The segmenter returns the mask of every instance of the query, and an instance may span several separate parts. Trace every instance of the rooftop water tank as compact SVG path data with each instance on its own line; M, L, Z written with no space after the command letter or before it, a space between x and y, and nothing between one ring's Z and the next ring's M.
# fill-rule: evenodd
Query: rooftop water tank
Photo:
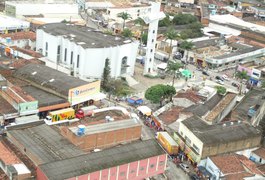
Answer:
M108 123L111 117L109 116L105 116L106 123L107 121Z
M80 136L85 134L85 130L86 126L84 125L78 125L78 128L77 135Z

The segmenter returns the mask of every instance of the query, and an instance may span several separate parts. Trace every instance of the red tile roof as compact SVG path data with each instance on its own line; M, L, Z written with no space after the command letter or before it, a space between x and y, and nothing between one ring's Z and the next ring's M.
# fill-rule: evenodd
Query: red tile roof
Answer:
M179 117L180 112L183 110L183 107L180 107L177 106L173 107L169 110L162 113L157 117L164 122L166 124L170 124L176 121Z
M227 180L242 180L246 177L251 177L255 175L247 172L243 172L241 173L226 175L225 178Z
M262 173L257 167L257 165L246 157L242 155L237 155L237 157L244 166L248 169L249 169L249 171L255 174L257 174L261 175Z
M213 162L220 170L224 175L227 174L231 174L245 172L245 170L243 166L241 164L239 160L236 156L235 154L227 154L225 155L220 155L212 157L209 158L213 161Z
M262 147L252 152L253 153L257 155L263 159L265 159L265 148Z
M12 40L16 40L29 39L32 41L35 41L36 39L36 33L31 31L23 32L24 31L15 33L4 34L0 35L1 38L6 38L10 37Z
M9 149L1 142L0 143L0 159L6 164L4 165L9 165L21 163L20 159Z

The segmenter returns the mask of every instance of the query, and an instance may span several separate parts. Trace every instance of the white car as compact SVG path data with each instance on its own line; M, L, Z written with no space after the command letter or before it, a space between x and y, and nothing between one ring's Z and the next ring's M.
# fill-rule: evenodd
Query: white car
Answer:
M222 78L224 80L229 81L229 79L227 75L223 75Z
M180 162L179 167L185 171L185 172L189 173L190 169L189 171L189 166L187 164L181 163Z
M222 85L224 85L224 82L221 80L216 80L216 82Z

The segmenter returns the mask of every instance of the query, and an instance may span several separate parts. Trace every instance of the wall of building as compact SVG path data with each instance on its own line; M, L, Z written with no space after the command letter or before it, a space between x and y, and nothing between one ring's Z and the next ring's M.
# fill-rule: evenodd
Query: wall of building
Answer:
M133 162L130 162L122 165L109 168L100 170L98 171L87 174L81 175L77 177L73 177L68 179L69 180L81 180L88 179L93 180L91 179L104 180L108 179L111 180L120 180L129 179L140 180L160 174L164 173L164 172L166 168L167 156L168 155L164 154L163 155L152 157L145 159ZM48 180L47 176L42 172L40 168L37 168L37 180Z
M109 57L110 61L111 76L115 78L121 76L122 58L127 57L127 63L128 67L126 70L126 74L133 75L134 69L138 48L139 42L135 41L125 44L118 46L113 45L113 47L99 48L89 48L85 49L80 45L74 43L74 42L64 38L60 36L54 36L47 33L39 29L36 34L37 34L36 50L40 52L45 56L52 62L56 64L58 55L57 50L58 46L60 46L60 52L59 56L58 63L63 65L67 68L74 72L75 76L83 78L101 78L105 65L105 60ZM73 60L71 64L71 52L73 52ZM77 60L79 54L79 65L77 68ZM46 52L46 41L48 44L48 49ZM67 49L66 58L65 57L65 49ZM115 42L112 43L115 44Z
M205 163L205 167L207 171L208 170L213 176L212 175L211 179L218 179L223 176L223 174L220 170L212 161L208 156Z
M203 150L203 142L194 135L184 124L180 122L179 127L179 132L178 132L182 137L184 139L187 141L186 138L190 138L188 139L192 142L187 144L187 145L191 147L193 147L193 145L197 146L199 150L199 151L196 153L201 154Z
M255 114L251 119L251 121L252 125L256 127L257 125L258 127L259 123L262 119L265 114L265 103L263 100L263 104L259 104L261 105L260 107Z
M13 2L8 2L6 3L6 7L8 14L8 15L17 16L29 15L52 14L56 14L58 17L58 14L69 14L77 15L78 13L78 8L77 4L66 4L68 3L62 4L54 4L50 3L44 4L30 3L26 4L20 3L16 4Z
M118 8L120 7L116 8L109 8L107 9L108 15L104 18L109 19L107 18L117 20L118 22L123 23L123 19L122 19L116 16L120 13L125 12L126 12L131 15L132 19L137 19L137 18L147 14L147 13L151 11L151 7L149 6L141 6L143 7L138 7Z
M114 146L122 143L129 142L140 139L141 137L141 126L138 126L134 127L126 128L114 131L105 132L94 134L88 135L78 136L66 127L61 128L61 134L64 136L71 142L83 150L88 151L96 149L102 149Z
M202 155L202 159L207 157L225 153L240 151L240 150L252 148L260 146L261 136L256 136L258 137L250 137L246 139L242 140L227 142L229 143L215 143L211 145L205 145L203 148Z

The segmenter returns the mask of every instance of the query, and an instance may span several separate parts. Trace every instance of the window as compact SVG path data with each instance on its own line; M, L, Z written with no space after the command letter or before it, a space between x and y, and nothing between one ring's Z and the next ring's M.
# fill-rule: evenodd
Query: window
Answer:
M79 63L80 55L78 55L77 58L77 68L79 68Z
M73 51L71 51L71 55L70 64L73 64Z
M120 176L125 176L125 172L120 172Z
M150 58L149 61L150 62L153 60Z
M67 59L67 48L65 48L64 60L66 63Z
M136 171L135 170L131 170L130 173L135 173Z
M155 30L153 30L153 35L155 32Z
M142 167L139 167L141 168L138 170L142 171L146 168Z
M150 168L154 168L155 166L156 165L152 164L151 163Z
M160 161L159 164L159 166L164 166L165 161L164 163L164 161Z
M180 135L183 136L183 132L181 131L180 130Z
M193 145L194 150L198 153L200 152L199 148L194 144Z
M45 47L45 56L48 56L48 42L46 42Z
M152 39L152 44L154 41L154 39Z
M60 53L60 45L58 45L57 48L57 55L61 54Z
M191 141L186 135L185 139L187 144L190 145L191 143Z
M152 54L153 50L153 49L151 49L150 51Z

